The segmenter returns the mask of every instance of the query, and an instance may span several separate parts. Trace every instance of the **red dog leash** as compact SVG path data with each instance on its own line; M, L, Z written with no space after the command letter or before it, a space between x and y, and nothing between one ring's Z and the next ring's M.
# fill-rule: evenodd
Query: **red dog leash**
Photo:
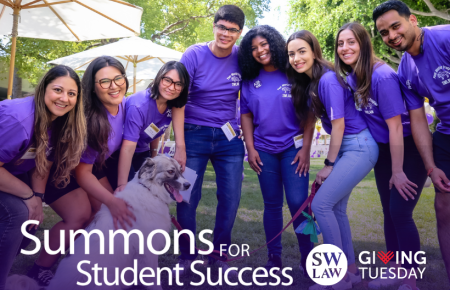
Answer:
M301 214L306 207L311 204L313 200L315 195L320 187L314 180L311 189L311 193L289 222L287 224L275 237L265 244L254 250L249 253L249 256L254 253L265 247L283 233ZM228 259L227 255L216 250L212 250L214 251L210 254L208 256L217 260L225 261L226 262L238 260L248 256L244 256ZM180 231L184 230L173 215L171 217L172 222L176 228ZM182 235L190 242L189 236L186 233ZM308 210L311 215L311 205ZM195 247L196 250L202 250L196 247Z

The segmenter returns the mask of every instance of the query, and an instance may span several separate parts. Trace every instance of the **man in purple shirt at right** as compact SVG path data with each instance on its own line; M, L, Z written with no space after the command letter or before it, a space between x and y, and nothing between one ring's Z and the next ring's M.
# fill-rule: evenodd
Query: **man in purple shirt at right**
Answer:
M410 114L412 133L429 175L434 183L436 193L435 200L435 206L439 241L441 250L449 279L450 277L450 209L450 153L450 25L444 25L422 28L418 27L417 18L411 14L407 5L400 1L392 0L383 3L373 10L373 19L380 34L386 45L396 50L405 52L400 63L398 71L399 78L405 98L405 102ZM429 130L424 110L424 97L429 97L430 105L435 109L437 116L441 121L432 137Z
M184 64L190 76L188 101L185 107L185 122L184 127L186 156L186 166L194 170L199 175L193 187L189 203L181 203L177 205L177 215L180 226L196 234L196 210L201 198L203 178L209 159L216 173L217 195L218 202L216 211L213 243L215 250L220 251L222 247L226 254L231 241L231 232L234 224L241 195L243 160L245 152L243 142L239 137L239 130L236 118L236 104L241 84L241 74L238 64L238 48L235 44L241 34L245 21L245 15L239 7L232 5L226 5L219 8L215 15L213 26L214 40L209 42L196 44L188 48L179 61ZM192 261L196 259L197 252L191 254L189 244L181 237L179 264L183 269L179 274L184 275L189 271ZM210 260L225 272L229 267L227 262ZM235 270L231 269L227 272L229 277L238 275Z

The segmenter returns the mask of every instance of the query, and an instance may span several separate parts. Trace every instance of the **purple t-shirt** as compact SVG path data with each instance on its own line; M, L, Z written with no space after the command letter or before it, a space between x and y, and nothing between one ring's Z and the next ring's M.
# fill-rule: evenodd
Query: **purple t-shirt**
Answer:
M35 159L21 159L31 146L33 141L34 131L34 114L35 110L34 97L27 97L10 100L5 100L0 103L0 161L4 163L3 167L12 174L15 175L21 174L27 172L35 167Z
M291 95L291 87L285 74L279 71L269 72L261 69L259 76L255 79L243 82L241 94L241 114L253 113L254 135L254 143L255 149L274 154L282 152L294 144L293 137L303 134L303 129L300 128L300 122L295 113Z
M372 75L371 94L369 98L369 104L362 108L358 108L363 112L363 116L374 139L380 143L389 143L389 129L386 120L396 116L401 115L404 137L411 135L410 118L405 106L397 75L393 69L385 63L375 68ZM356 81L357 83L356 75L350 74L347 78L348 83L355 91L357 87Z
M450 134L450 25L442 25L438 26L424 28L423 54L412 56L405 51L401 61L398 72L405 96L406 105L409 110L417 109L423 106L423 97L428 97L431 105L436 111L437 116L441 121L437 126L437 131L446 134Z
M184 64L190 76L190 82L188 100L185 110L185 122L197 125L219 128L229 121L235 130L238 130L236 118L236 102L241 83L241 73L238 64L238 47L234 46L230 55L222 58L215 56L210 50L207 42L190 46L183 55L180 61Z
M105 157L105 161L114 152L120 149L122 143L124 122L125 122L125 116L126 98L124 97L122 102L119 106L118 114L116 116L112 116L105 108L111 128L111 132L108 141L108 147L109 151ZM99 153L90 147L88 145L86 149L83 153L80 162L89 164L93 164L99 160Z
M350 88L343 88L336 76L335 72L331 71L327 71L320 79L318 88L319 98L324 106L324 111L321 117L324 130L329 134L331 134L332 125L331 121L337 119L344 118L345 126L344 135L356 134L367 128L367 125L362 115L356 108L352 92Z
M155 100L151 98L149 90L144 90L130 96L126 103L125 109L126 115L124 129L123 139L128 140L133 142L137 142L136 152L144 152L149 150L149 144L155 139L162 135L169 125L172 119L171 114L171 109L167 108L165 112L162 115L158 110L157 105ZM158 127L160 131L153 136L153 138L148 134L145 131L152 123Z

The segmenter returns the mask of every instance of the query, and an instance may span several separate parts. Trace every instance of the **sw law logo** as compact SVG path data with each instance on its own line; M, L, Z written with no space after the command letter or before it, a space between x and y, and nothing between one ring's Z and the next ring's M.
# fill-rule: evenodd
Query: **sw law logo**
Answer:
M344 278L348 266L346 257L342 250L335 246L330 244L323 244L314 248L309 254L306 261L306 269L309 276L315 283L325 286L334 285Z

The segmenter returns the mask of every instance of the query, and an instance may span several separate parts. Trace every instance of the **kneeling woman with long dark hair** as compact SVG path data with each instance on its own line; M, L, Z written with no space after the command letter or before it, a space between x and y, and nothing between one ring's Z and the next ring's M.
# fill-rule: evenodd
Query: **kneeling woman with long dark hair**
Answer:
M4 289L5 281L23 239L20 226L27 220L36 220L41 223L43 219L42 199L46 190L47 181L62 188L67 187L70 179L70 173L78 164L85 145L86 130L80 81L78 76L71 68L60 65L49 70L45 75L36 88L34 96L2 101L0 105L0 134L1 138L0 155L0 255L1 259L0 268L0 289ZM42 277L50 276L45 270L40 273ZM50 174L50 168L53 164L57 169Z
M312 209L322 231L325 244L332 244L340 248L346 255L349 266L345 278L335 285L331 286L313 285L309 290L324 289L352 289L352 283L359 283L361 279L356 266L350 226L346 211L349 198L353 188L373 169L378 157L378 146L370 133L360 112L356 110L352 92L347 86L342 85L343 82L339 80L340 76L335 73L331 64L322 58L320 46L315 36L308 31L302 30L290 36L287 43L287 52L291 66L287 72L289 79L293 83L292 94L297 113L301 117L313 112L317 118L321 118L323 126L326 132L331 135L330 147L324 168L320 170L316 176L316 181L322 185L312 203Z
M121 191L126 185L131 167L137 172L147 157L153 157L157 155L157 150L160 137L168 127L172 120L172 108L182 108L187 104L188 89L190 81L188 72L181 62L171 61L163 65L157 74L154 80L146 90L137 93L129 97L125 107L126 114L123 138L123 143L121 148L120 155L117 190Z
M243 84L241 94L241 123L249 156L248 160L251 167L258 175L264 202L264 226L267 242L273 239L283 228L283 187L286 194L286 198L291 214L293 216L308 197L310 147L314 128L314 118L313 114L307 114L301 119L297 118L291 96L291 86L285 74L287 61L287 56L285 52L285 40L277 30L267 25L253 27L245 36L240 45L239 56L239 63L242 73ZM269 270L274 267L282 268L281 251L282 253L281 236L279 236L268 245L268 251L269 259L265 267ZM296 234L301 254L301 269L305 269L306 259L313 246L308 235ZM294 221L295 229L305 218L301 216Z

